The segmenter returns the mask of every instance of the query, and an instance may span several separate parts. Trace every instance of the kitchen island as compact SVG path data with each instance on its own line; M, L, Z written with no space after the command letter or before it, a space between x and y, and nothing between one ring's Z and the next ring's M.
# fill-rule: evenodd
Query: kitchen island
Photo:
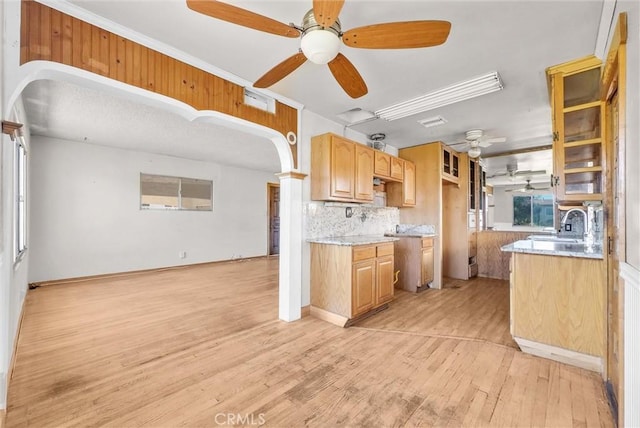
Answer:
M606 351L606 267L601 246L596 245L590 246L578 241L563 241L551 239L530 239L518 241L502 247L504 252L511 252L510 271L511 334L524 352L552 359L599 372L603 371L603 361Z
M317 317L342 327L345 327L360 319L385 308L394 297L394 243L399 238L380 236L359 236L317 238L308 240L311 244L311 314Z

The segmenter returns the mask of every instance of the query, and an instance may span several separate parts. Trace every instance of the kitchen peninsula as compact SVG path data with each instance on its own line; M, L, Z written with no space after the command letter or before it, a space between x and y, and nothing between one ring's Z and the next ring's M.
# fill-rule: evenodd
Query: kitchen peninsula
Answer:
M602 373L606 347L606 266L603 259L602 247L598 245L588 246L582 240L548 237L521 240L502 247L504 252L511 252L510 273L511 334L524 352L570 364Z

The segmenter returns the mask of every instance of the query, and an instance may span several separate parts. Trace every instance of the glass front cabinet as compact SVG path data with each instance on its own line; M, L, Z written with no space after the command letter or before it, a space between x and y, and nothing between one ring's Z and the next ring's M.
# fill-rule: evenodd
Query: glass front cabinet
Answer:
M596 201L603 200L605 159L604 136L604 104L600 98L601 60L591 56L586 58L548 68L547 72L550 86L553 126L553 145L554 173L551 177L551 184L554 189L557 201Z

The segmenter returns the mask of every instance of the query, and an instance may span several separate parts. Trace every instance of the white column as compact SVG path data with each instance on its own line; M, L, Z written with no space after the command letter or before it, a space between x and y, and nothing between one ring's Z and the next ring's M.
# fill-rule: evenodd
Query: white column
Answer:
M302 183L306 175L296 172L288 172L277 174L280 180L280 245L279 268L279 318L284 321L291 322L301 318L302 270Z

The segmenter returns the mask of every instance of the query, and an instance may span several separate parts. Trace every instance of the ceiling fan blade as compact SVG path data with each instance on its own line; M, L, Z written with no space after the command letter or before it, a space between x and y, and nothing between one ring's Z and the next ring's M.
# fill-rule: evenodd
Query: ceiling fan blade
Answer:
M337 19L342 8L344 4L344 0L313 0L313 6L314 16L317 22L323 27L330 27Z
M288 25L256 13L222 2L214 0L186 0L187 5L190 9L217 19L265 32L286 37L295 38L300 37L300 31L295 28Z
M307 59L302 52L298 52L275 66L256 81L253 86L257 88L266 88L276 83L294 71L304 63Z
M365 82L357 70L349 60L342 54L338 52L338 56L328 63L331 72L340 85L349 96L353 98L358 98L367 94L368 90Z
M447 145L450 147L451 147L463 145L469 144L469 142L467 141L461 141L463 142L458 142L450 144Z
M492 175L485 177L488 178L492 178L505 176L510 175L506 172L504 173L496 173Z
M446 41L450 31L451 23L447 21L432 21L434 20L419 21L395 22L371 25L360 27L346 31L343 35L343 42L348 46L356 48L375 49L394 49L427 47L440 45Z

